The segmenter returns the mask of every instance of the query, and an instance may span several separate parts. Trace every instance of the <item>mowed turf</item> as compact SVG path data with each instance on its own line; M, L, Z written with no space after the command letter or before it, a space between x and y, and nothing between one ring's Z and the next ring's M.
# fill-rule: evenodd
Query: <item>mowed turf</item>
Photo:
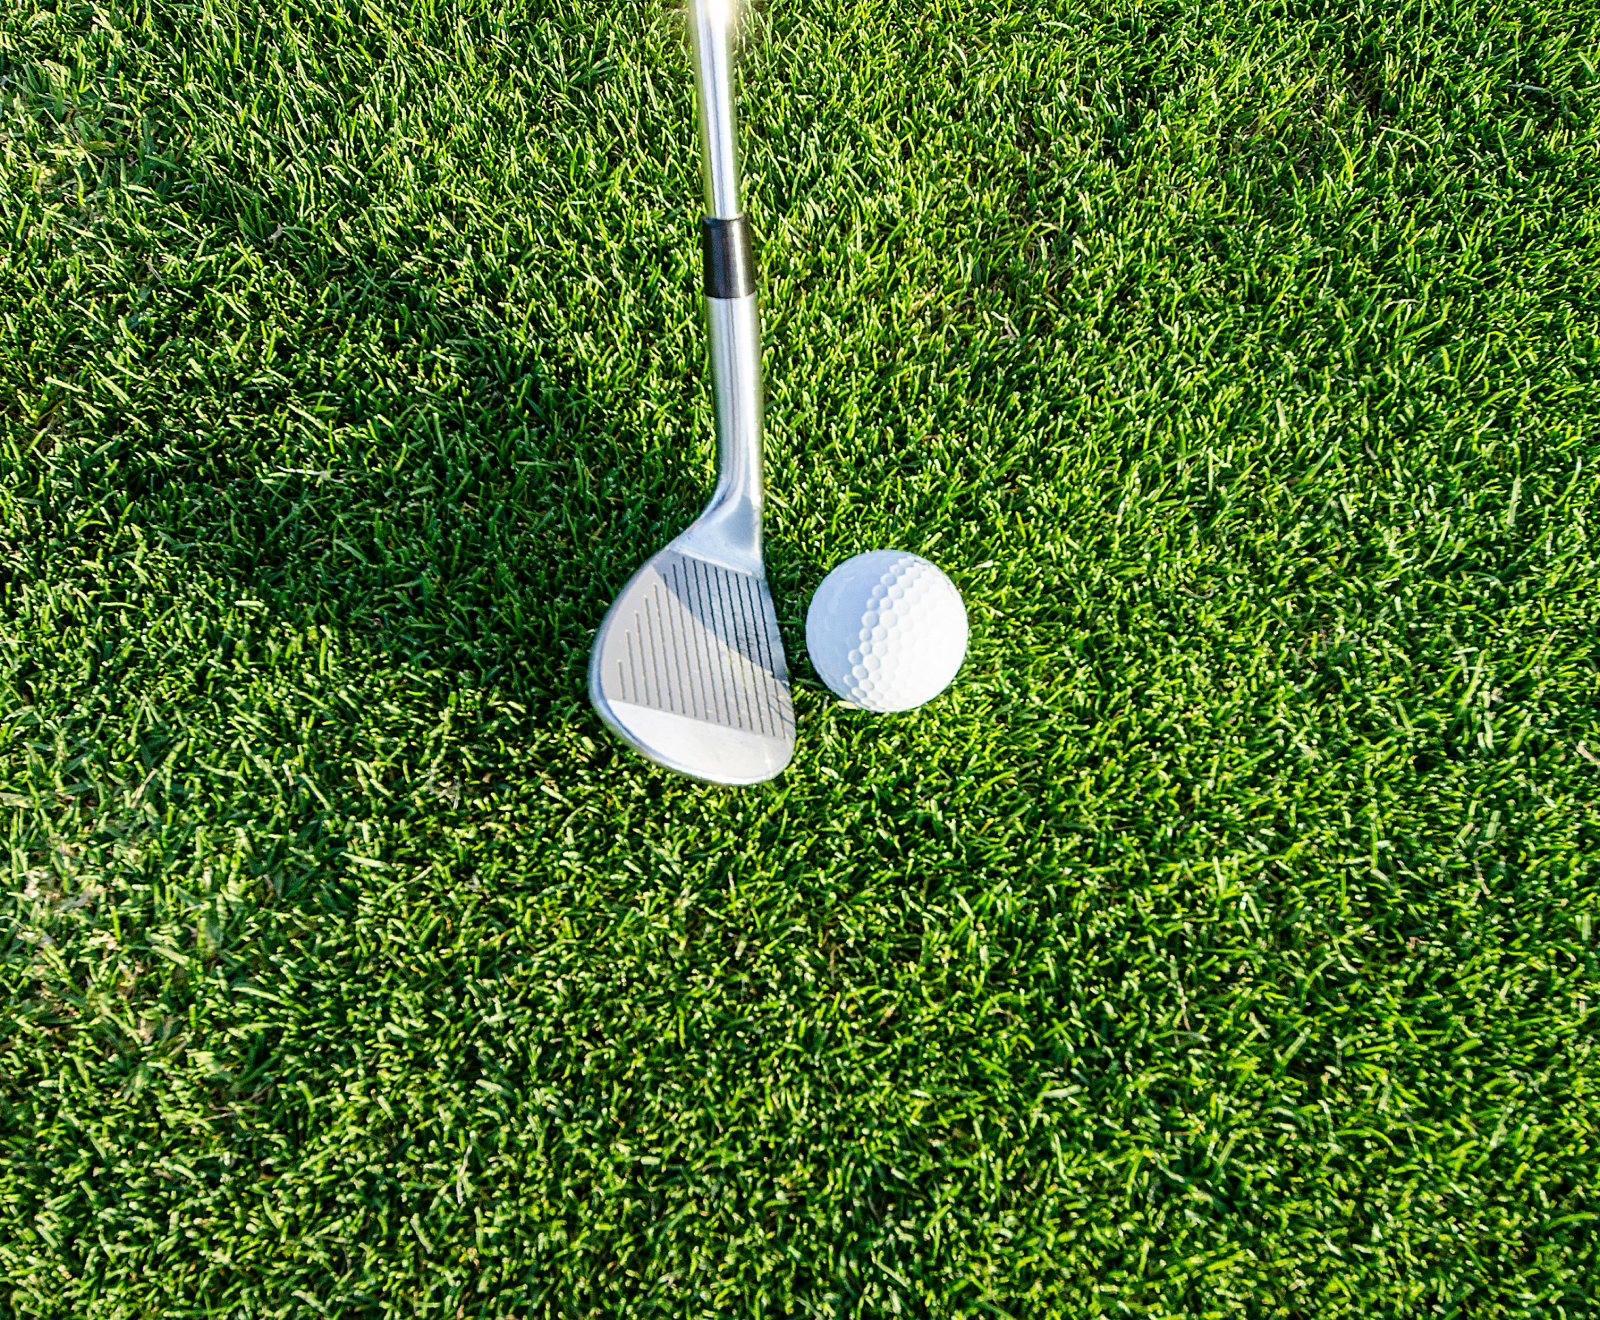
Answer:
M682 22L669 3L397 0L13 1L0 19L0 797L10 875L0 924L0 1315L63 1317L1593 1316L1599 1308L1600 498L1600 10L1564 3L768 0L755 14L743 80L748 204L759 239L769 405L769 563L797 682L798 757L782 779L749 791L702 787L652 768L607 738L583 695L589 639L628 573L692 518L713 477L698 299L698 170ZM804 660L807 595L840 558L880 545L926 553L965 591L974 642L956 687L924 711L879 719L835 705Z

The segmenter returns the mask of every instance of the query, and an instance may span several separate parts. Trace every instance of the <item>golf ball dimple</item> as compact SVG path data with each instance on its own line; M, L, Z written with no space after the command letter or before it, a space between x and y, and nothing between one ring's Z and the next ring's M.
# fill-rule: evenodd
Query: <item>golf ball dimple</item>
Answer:
M912 709L935 697L950 684L963 662L968 639L968 621L960 594L950 579L931 562L912 553L881 549L856 556L835 567L816 590L807 612L806 637L811 663L828 687L843 699L872 712L887 713Z

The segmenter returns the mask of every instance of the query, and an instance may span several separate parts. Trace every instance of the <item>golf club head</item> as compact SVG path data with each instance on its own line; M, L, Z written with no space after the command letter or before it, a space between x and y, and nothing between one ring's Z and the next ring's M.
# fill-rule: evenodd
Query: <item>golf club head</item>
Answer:
M591 653L589 688L592 703L607 727L642 755L670 769L707 782L742 786L770 779L787 767L795 747L795 725L788 673L773 603L764 575L696 555L698 523L647 562L629 581L604 618Z

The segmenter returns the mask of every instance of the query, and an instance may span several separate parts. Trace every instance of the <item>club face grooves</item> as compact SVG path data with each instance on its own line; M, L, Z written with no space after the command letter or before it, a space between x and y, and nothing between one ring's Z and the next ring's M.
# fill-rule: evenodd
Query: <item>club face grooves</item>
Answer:
M753 782L757 769L775 773L788 761L794 742L794 718L788 674L771 596L762 578L669 549L659 553L636 574L609 611L595 644L590 696L610 727L646 756L697 777L720 782ZM683 735L668 746L645 728Z
M786 668L777 634L775 613L760 578L666 550L650 561L618 600L599 646L604 661L601 696L771 738L792 733L792 709Z

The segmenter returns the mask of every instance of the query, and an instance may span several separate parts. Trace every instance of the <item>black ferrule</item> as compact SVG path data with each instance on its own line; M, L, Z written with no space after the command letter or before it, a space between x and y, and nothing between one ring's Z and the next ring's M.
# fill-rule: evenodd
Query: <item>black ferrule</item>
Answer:
M702 218L702 245L704 260L704 289L708 297L728 299L743 297L755 292L755 270L748 222L744 215L729 219Z

